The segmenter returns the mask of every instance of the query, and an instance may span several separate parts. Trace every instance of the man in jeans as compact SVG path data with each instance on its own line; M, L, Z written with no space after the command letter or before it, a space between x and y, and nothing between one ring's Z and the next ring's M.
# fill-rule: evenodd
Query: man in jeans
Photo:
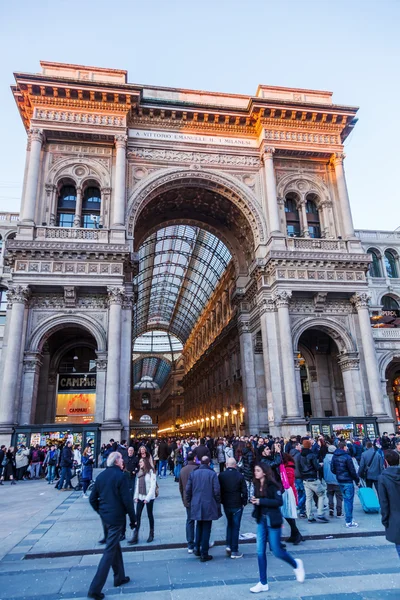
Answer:
M72 474L71 470L73 465L73 455L72 444L71 442L67 442L62 452L60 465L61 467L61 472L60 479L57 485L58 490L68 489L72 490L71 479ZM63 487L65 481L65 489Z
M325 523L329 522L325 515L325 505L326 487L321 481L319 474L320 465L316 454L311 451L312 440L306 439L303 442L303 446L298 463L298 469L304 484L306 496L306 509L308 522L312 523L316 522ZM318 496L317 519L314 518L314 493Z
M158 450L159 463L158 470L158 474L160 478L164 477L165 479L167 476L166 471L167 467L167 463L169 455L168 445L163 438L160 442Z
M297 491L298 497L298 509L300 518L307 518L306 509L306 497L304 485L299 469L299 463L302 447L300 443L296 441L295 447L290 450L290 455L293 457L295 465L295 486Z
M239 534L242 515L244 506L247 504L248 498L247 486L244 476L237 469L237 464L235 458L228 458L226 462L226 470L218 475L221 491L221 500L227 520L226 547L227 554L233 559L237 559L242 558L243 554L239 550Z
M347 447L346 442L340 442L338 448L333 455L331 466L331 471L335 474L343 496L344 502L346 526L348 528L354 528L359 527L357 523L353 521L354 487L354 482L359 486L360 480L355 470L353 462L347 451Z
M191 517L189 504L186 498L186 487L189 477L193 470L197 469L198 465L194 461L195 457L193 452L189 451L187 455L187 465L181 469L179 477L179 487L183 505L185 506L187 515L186 526L186 537L188 545L188 553L192 555L194 551L195 531L195 521Z

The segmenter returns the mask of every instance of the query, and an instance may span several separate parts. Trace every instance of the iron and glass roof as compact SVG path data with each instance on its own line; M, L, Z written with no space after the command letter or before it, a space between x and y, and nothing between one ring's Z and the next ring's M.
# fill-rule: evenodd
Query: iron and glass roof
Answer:
M133 349L133 353L166 353L176 356L180 354L183 348L182 342L174 336L164 331L151 330L137 337L134 342Z
M175 336L184 344L231 258L229 250L217 237L200 228L186 225L175 225L161 229L147 238L139 250L139 269L136 281L138 293L138 300L134 317L134 335L138 336L152 329L165 330Z
M136 361L133 366L133 375L134 389L157 389L162 388L171 370L171 364L165 360L157 357L146 357Z

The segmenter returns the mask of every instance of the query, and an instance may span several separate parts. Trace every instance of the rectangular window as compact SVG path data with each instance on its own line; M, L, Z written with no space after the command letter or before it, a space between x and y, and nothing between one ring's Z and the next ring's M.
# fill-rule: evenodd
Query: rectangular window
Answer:
M309 229L309 233L311 238L321 238L320 227L316 225L311 225L307 228Z
M73 227L73 223L75 214L70 213L58 213L58 226L63 227Z
M287 227L287 235L290 237L299 237L300 235L300 229L298 225L292 225L288 224Z
M95 228L96 223L95 222L91 215L85 214L83 216L83 227L86 228ZM98 221L98 216L97 218L97 223Z

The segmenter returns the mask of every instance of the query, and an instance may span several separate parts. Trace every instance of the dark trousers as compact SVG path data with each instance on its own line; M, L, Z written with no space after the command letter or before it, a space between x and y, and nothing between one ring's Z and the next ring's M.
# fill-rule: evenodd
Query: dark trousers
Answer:
M342 514L342 510L343 498L341 490L339 485L327 483L327 492L329 507L329 509L332 513L334 510L334 497L336 497L336 511L338 516Z
M190 509L186 508L187 517L186 524L186 537L188 545L188 549L194 549L195 531L195 522L190 516Z
M141 517L144 506L148 507L147 508L147 513L149 521L150 530L154 530L154 521L153 510L154 500L150 500L146 505L143 500L138 500L136 507L136 519L137 523L136 527L139 532L141 521Z
M196 522L195 548L195 549L200 552L201 556L207 556L208 554L210 537L211 531L212 521L201 520Z
M377 482L376 480L368 479L367 477L366 482L366 487L371 488L375 487L375 491L377 492Z
M27 466L23 466L16 469L16 477L18 481L22 480L26 472L27 468Z
M226 463L224 462L220 462L219 465L219 470L220 468L219 472L222 473L224 471Z
M96 573L92 581L89 589L89 593L94 594L100 594L106 582L110 568L112 567L114 575L114 584L118 584L124 579L125 575L124 567L120 543L120 537L124 530L124 526L111 526L103 522L104 529L106 534L106 546Z
M224 507L224 511L227 519L226 540L226 546L230 548L232 552L236 553L238 552L239 536L240 527L243 511L243 507L237 508Z
M62 467L61 469L61 473L59 482L57 486L58 489L62 489L64 483L65 481L65 487L68 488L72 487L71 484L71 477L72 475L71 468L67 467Z

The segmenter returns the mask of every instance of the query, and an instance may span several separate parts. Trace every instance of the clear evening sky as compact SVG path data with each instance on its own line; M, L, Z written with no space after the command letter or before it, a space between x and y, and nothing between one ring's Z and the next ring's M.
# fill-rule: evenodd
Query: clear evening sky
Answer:
M400 226L399 186L400 98L400 0L144 0L20 0L16 2L4 0L0 3L0 94L2 142L0 146L0 210L18 211L25 158L26 134L9 88L14 81L12 72L40 72L39 60L127 69L129 82L254 95L259 84L318 89L334 91L334 103L359 106L358 123L345 144L347 179L356 228L391 230Z

